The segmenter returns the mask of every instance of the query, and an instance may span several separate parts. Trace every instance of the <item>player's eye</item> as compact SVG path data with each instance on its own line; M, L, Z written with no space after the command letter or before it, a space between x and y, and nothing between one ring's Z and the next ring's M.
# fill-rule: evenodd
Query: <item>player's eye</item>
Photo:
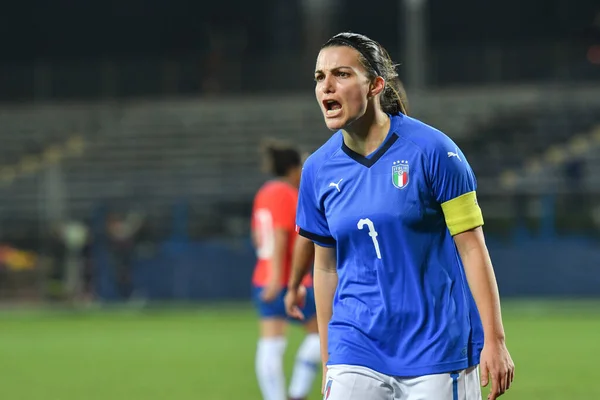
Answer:
M314 82L319 82L323 80L324 78L324 76L322 75L316 75L314 79L316 81Z
M347 72L343 71L338 71L337 73L337 77L338 76L342 78L346 78L350 76L351 75Z

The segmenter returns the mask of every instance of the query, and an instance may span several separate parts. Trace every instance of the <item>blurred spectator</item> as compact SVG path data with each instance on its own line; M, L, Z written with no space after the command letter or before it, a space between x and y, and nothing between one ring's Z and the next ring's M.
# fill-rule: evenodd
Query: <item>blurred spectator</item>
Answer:
M84 250L89 238L89 231L86 225L78 221L66 221L55 224L51 230L46 251L51 260L50 264L49 291L50 296L54 298L61 298L64 296L75 301L85 294L84 278L86 267Z
M114 271L115 281L118 294L124 300L131 298L133 292L132 273L132 263L135 250L144 219L143 215L136 213L124 213L110 212L107 217L106 222L109 255Z

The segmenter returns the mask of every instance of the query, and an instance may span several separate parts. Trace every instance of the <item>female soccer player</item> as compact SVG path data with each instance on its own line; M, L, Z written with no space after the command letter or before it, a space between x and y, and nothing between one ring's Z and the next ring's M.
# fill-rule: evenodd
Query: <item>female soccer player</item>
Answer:
M315 242L314 288L325 375L324 398L330 400L397 399L468 400L481 398L478 371L479 364L484 386L491 377L492 385L488 399L495 399L508 389L513 379L514 365L506 347L497 284L482 232L483 218L477 202L475 177L464 155L452 140L441 132L406 115L396 86L398 79L391 58L380 44L360 34L342 33L330 39L321 49L316 62L315 93L328 128L336 133L305 162L301 180L297 216L299 234ZM300 285L296 280L287 286L294 292Z
M270 145L265 148L270 171L277 178L264 184L257 193L253 204L252 235L257 251L258 258L253 277L253 296L260 318L260 336L256 356L256 371L259 385L265 400L286 400L285 380L283 368L283 357L286 345L285 334L287 322L284 304L285 288L289 278L293 246L302 248L312 244L306 239L298 237L295 231L295 221L298 191L302 165L300 153L294 149ZM307 334L298 351L289 390L290 399L304 399L310 392L320 361L319 337L317 331L314 300L312 289L312 279L309 274L303 278L303 285L308 287L308 296L301 310L305 317L304 324ZM307 251L298 253L306 255Z

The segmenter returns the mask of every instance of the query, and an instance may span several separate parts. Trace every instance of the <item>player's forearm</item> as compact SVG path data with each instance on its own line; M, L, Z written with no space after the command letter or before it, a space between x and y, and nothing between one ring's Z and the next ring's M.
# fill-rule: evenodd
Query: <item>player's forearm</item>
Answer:
M457 235L469 235L463 240L460 238L455 238L460 255L463 262L469 286L477 306L482 322L484 330L484 335L486 340L504 340L505 336L502 320L499 293L497 283L488 251L486 246L481 228L477 228L476 230Z
M301 236L299 236L295 241L292 257L292 265L288 287L291 290L297 290L299 287L303 279L309 272L311 264L311 259L313 256L314 246L312 241Z
M271 274L270 278L272 282L281 282L283 275L285 255L286 254L287 232L280 229L275 230L275 235L274 250L271 259Z
M465 267L470 288L476 303L482 322L484 330L484 334L486 338L504 339L505 334L502 322L500 302L498 290L494 274L490 263L484 261L485 257L480 251L480 255L472 254L465 261Z
M273 282L281 282L281 280L283 276L283 258L282 256L278 256L274 254L271 259L271 270L270 281Z
M314 279L314 289L318 328L320 338L321 350L321 358L324 364L328 359L328 325L332 316L332 308L334 296L338 282L338 277L335 270L320 268L315 264Z

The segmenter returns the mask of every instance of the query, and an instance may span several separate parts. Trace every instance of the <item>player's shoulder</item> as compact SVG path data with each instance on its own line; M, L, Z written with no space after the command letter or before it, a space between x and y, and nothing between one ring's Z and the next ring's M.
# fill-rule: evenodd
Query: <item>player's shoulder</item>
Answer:
M456 151L457 145L450 137L440 130L418 119L407 116L403 116L403 122L399 134L402 138L411 143L422 152L427 155L439 152Z
M265 182L259 190L259 194L260 193L267 196L277 196L289 194L293 194L297 192L297 189L291 185L285 182L278 180L274 179L269 181Z
M276 180L269 180L262 185L258 190L255 196L255 202L261 204L270 203L272 200L283 199L291 197L296 189L287 183Z
M325 164L341 151L343 138L341 130L334 133L327 142L326 142L307 158L303 166L304 171L314 176Z

